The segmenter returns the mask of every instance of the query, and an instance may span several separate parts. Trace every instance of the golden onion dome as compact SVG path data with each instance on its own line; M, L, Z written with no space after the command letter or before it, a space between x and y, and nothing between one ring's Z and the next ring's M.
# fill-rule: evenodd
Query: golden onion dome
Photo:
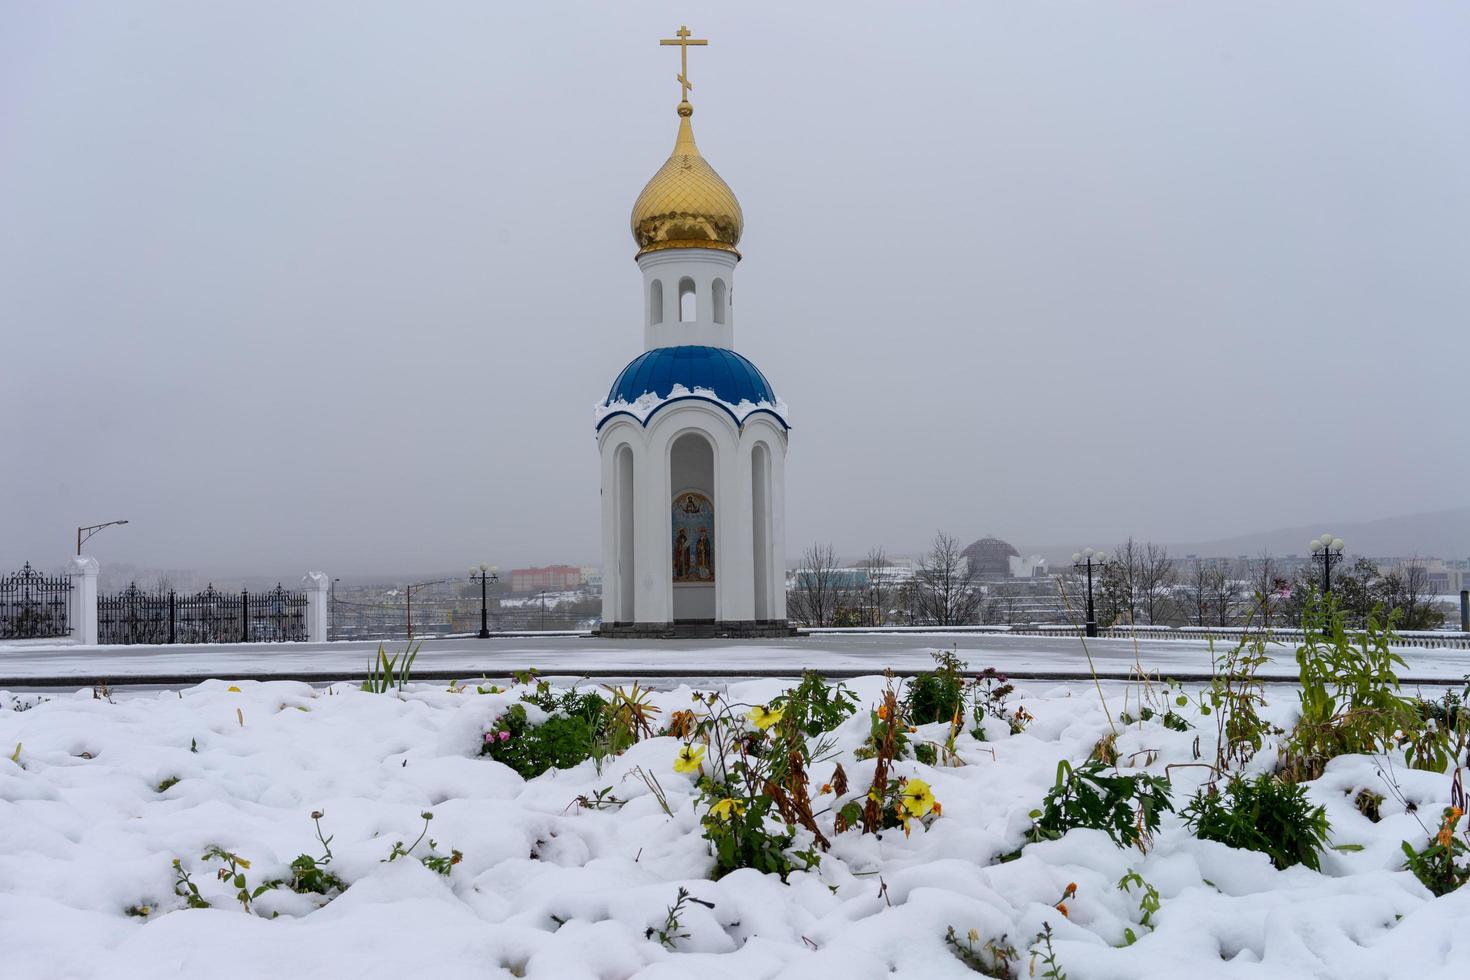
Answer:
M637 198L631 216L631 229L641 254L671 248L704 248L726 250L739 255L737 247L743 228L743 215L739 203L731 189L699 152L694 140L691 123L692 107L686 100L678 105L680 120L675 147L668 160L650 180Z

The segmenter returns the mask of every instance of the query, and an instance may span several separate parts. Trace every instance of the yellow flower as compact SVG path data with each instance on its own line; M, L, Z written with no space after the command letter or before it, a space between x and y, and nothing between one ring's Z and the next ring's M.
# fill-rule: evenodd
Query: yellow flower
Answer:
M732 820L736 817L742 816L745 811L745 804L733 798L725 798L712 805L710 809L710 815L718 819L727 820Z
M698 771L701 767L706 750L704 746L696 747L690 744L685 744L681 748L675 760L673 768L677 773L692 773Z
M764 730L779 722L784 714L784 709L771 710L764 706L756 706L747 714L747 718L754 724L757 729Z
M918 778L909 778L901 790L901 803L905 810L913 817L922 817L931 811L934 807L936 802L933 794L928 784Z
M241 693L241 688L234 685L232 685L227 688L227 692L236 693Z

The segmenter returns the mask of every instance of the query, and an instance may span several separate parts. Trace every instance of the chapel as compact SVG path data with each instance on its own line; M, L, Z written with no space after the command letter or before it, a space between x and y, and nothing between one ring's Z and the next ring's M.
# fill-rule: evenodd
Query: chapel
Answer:
M631 226L642 283L643 351L624 367L596 409L596 434L601 460L603 587L602 635L647 637L787 635L784 535L784 470L789 430L787 410L762 372L735 349L735 274L744 219L737 196L698 150L693 133L687 62L689 47L707 45L682 26L675 37L660 42L680 49L678 123L673 152L643 188L632 207Z

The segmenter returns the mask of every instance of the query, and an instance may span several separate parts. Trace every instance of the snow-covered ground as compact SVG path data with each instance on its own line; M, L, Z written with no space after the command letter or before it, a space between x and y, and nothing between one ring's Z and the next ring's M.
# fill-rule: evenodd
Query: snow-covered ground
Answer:
M1076 829L1058 841L1028 845L1017 861L995 862L1019 846L1062 758L1082 762L1109 724L1091 684L1020 683L1015 698L1036 720L1018 736L997 721L986 743L961 735L958 768L900 762L898 774L926 779L943 810L926 830L836 834L818 869L780 879L742 870L714 882L690 776L675 773L676 738L645 739L597 772L593 762L528 780L478 754L486 729L518 696L417 684L401 697L290 682L219 682L100 701L87 689L28 707L36 696L0 696L0 975L8 977L597 977L973 977L942 941L947 929L1010 942L1023 952L1045 922L1055 929L1057 958L1069 978L1357 978L1462 976L1470 949L1470 888L1436 900L1401 866L1400 842L1425 836L1365 757L1339 757L1309 790L1330 816L1333 842L1363 849L1324 852L1321 871L1274 869L1263 855L1196 839L1170 814L1149 853L1117 848L1103 833ZM283 876L297 854L321 854L309 814L321 810L336 872L349 886L326 905L281 889L264 893L247 914L201 854L214 845L249 859L248 885ZM1212 757L1214 725L1188 712L1198 730L1177 733L1152 722L1125 730L1116 748L1153 772L1194 760L1194 740ZM416 838L427 810L438 854L464 854L445 878L412 858L386 862L394 842ZM1430 821L1449 801L1450 777L1398 769L1404 793ZM851 760L870 723L863 709L838 730L852 782L863 786L872 766ZM672 951L645 933L663 922L680 886L709 906L688 904ZM1162 905L1150 928L1140 925L1139 898L1116 887L1131 869L1159 890ZM732 700L768 702L787 682L753 679L728 685ZM188 909L173 890L177 858L212 908ZM1387 794L1381 822L1372 823L1352 805L1361 787ZM1206 771L1173 768L1174 799L1181 808ZM573 801L606 786L626 805L589 811ZM1268 710L1279 724L1291 721L1296 696L1283 687ZM693 705L688 687L658 693L664 714ZM1113 715L1138 696L1131 685L1104 685ZM882 678L850 681L866 707L879 698ZM673 813L668 817L634 767L655 775ZM830 779L830 762L812 771L814 786ZM1053 907L1073 882L1067 917ZM1269 768L1270 749L1251 768Z
M1087 641L1069 637L905 633L818 635L776 640L670 640L654 644L568 635L541 638L435 639L424 641L415 666L419 671L448 671L453 676L503 675L527 667L556 672L718 669L753 672L812 669L880 672L887 667L902 669L929 668L933 651L953 648L974 666L992 666L1014 673L1046 671L1088 675L1088 652L1099 671L1125 675L1136 663L1174 677L1210 672L1210 649L1205 641L1100 638ZM147 675L181 675L199 679L254 674L360 676L378 649L376 641L312 643L84 647L64 645L0 645L0 678L17 685L27 678L75 678L78 683L101 677L116 682ZM1470 670L1470 650L1403 648L1404 676L1457 681ZM1297 670L1290 645L1271 648L1273 661L1262 673L1294 679ZM385 644L391 652L403 649L402 640Z

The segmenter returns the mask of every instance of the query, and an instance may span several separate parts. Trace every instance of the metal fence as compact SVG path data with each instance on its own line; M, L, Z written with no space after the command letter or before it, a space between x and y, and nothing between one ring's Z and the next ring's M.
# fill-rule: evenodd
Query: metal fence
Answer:
M64 637L70 634L69 611L72 583L68 576L48 577L38 572L27 562L20 571L0 580L0 639L20 639Z
M146 592L132 585L120 593L98 598L98 642L104 644L194 644L306 640L306 593L287 591L280 585L267 592L222 593L211 586L195 594Z

